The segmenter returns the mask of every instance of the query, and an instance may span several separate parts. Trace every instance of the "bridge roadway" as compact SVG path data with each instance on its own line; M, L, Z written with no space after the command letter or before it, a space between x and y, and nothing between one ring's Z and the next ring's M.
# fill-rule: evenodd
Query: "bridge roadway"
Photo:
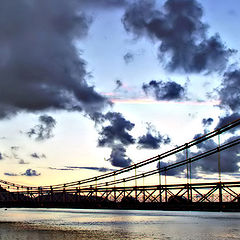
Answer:
M143 209L193 210L213 210L240 211L240 181L228 182L222 182L221 161L221 152L234 146L240 143L240 138L236 137L226 142L220 143L220 135L231 132L240 125L240 119L239 119L191 141L161 154L135 164L115 171L106 173L98 176L67 183L48 186L27 186L0 180L0 207L50 207L95 208L120 208ZM198 182L192 183L191 164L215 154L218 168L219 181L210 183L206 182ZM176 184L167 184L167 178L169 171L181 167L186 167L186 183ZM189 149L199 144L214 138L218 139L217 147L211 149L204 152L193 154ZM161 161L180 153L184 156L183 160L166 165L161 167ZM150 178L154 185L137 184L137 180L144 180ZM162 184L162 178L166 180ZM158 184L156 184L156 175L157 179ZM191 157L188 156L191 152Z

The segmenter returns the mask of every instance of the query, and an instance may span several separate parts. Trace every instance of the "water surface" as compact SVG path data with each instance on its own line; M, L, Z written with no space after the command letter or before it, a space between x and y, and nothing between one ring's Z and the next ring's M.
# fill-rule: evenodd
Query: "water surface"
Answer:
M191 239L197 240L204 239L209 240L240 239L240 213L206 212L182 212L160 211L115 210L73 209L13 209L0 209L0 240L10 239L13 240L17 239L22 240L39 239L64 240L69 239L73 240L82 239L167 239L179 240L182 239L186 240Z

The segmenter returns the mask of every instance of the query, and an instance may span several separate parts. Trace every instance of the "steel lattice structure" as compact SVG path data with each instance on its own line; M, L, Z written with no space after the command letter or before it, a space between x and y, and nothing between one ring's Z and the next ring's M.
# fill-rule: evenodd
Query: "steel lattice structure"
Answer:
M239 119L221 128L217 129L189 142L153 157L135 164L118 170L82 180L49 186L26 186L0 180L0 205L5 207L12 206L20 207L24 206L33 207L81 207L118 208L160 209L183 209L204 210L208 209L213 210L239 210L240 206L239 202L240 196L240 182L221 182L221 152L239 144L240 142L240 137L236 137L227 142L220 143L220 135L232 130L240 125L240 119ZM196 183L192 183L192 177L191 168L192 164L212 155L216 156L216 163L218 166L219 180L211 183L206 182ZM186 166L186 184L167 184L167 179L168 173L172 169ZM218 141L217 147L189 156L189 150L196 145L217 137ZM161 167L161 162L180 153L185 153L185 159ZM154 184L144 184L145 179L153 179ZM163 185L161 180L165 175L165 182ZM138 184L141 179L143 184ZM156 184L156 176L159 182ZM158 162L158 167L155 166ZM144 171L138 172L143 169Z

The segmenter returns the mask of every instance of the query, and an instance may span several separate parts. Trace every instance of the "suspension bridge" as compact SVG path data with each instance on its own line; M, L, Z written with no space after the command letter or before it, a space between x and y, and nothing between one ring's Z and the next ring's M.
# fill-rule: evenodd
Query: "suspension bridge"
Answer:
M240 181L223 181L225 172L221 168L222 162L228 159L222 159L221 153L229 150L240 143L240 137L229 138L225 141L220 141L240 126L240 119L239 119L220 128L206 134L185 144L176 147L161 154L121 169L111 172L81 180L62 184L43 186L27 186L0 180L0 207L57 207L80 208L108 208L131 209L151 209L174 210L185 210L240 211ZM203 179L194 178L192 171L193 164L195 168L200 161L207 160L210 156L216 159L217 178L213 182L208 182ZM173 170L183 172L185 177L181 179L180 183L173 182L168 180ZM195 151L197 146L208 141L213 141L216 143L213 148L202 151ZM182 156L180 160L171 162L166 160L173 159L178 159L179 153Z

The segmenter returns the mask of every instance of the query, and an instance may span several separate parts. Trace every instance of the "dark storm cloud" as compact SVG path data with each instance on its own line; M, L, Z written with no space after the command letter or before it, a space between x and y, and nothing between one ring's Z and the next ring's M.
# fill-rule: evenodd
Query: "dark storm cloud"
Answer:
M236 145L232 147L224 150L220 152L220 158L221 172L230 174L239 172L239 168L240 158L239 154L240 152L240 145ZM191 174L192 178L201 178L201 173L210 174L219 173L218 164L218 152L209 156L202 158L191 164ZM197 149L194 151L188 150L188 158L190 158L198 155L213 149L217 149L218 145L213 139L209 139L196 145ZM184 165L179 167L172 169L166 172L166 175L173 176L182 177L186 177L187 167L188 166ZM167 166L181 161L186 160L186 151L176 154L176 160L168 162L160 162L160 168L168 167ZM233 136L222 142L224 144L235 140L239 138L238 136ZM204 135L202 134L196 134L194 140ZM159 162L156 167L159 168Z
M146 134L140 137L139 136L138 143L139 148L156 149L160 148L160 147L162 143L166 144L170 143L170 138L167 137L167 138L163 136L159 133L156 135L155 136L150 133L146 133Z
M23 172L21 175L23 176L27 176L31 177L34 176L38 176L42 174L40 173L39 173L35 170L31 169L27 169L24 174Z
M232 147L224 150L220 152L221 170L221 172L230 173L238 172L239 168L238 163L240 162L240 158L238 155L240 152L240 145L236 145ZM197 173L201 172L210 173L218 173L218 153L205 157L197 161L197 165L196 163L193 168L192 166L192 170L197 176ZM218 147L218 144L212 139L210 139L196 145L197 147L197 151L195 152L189 152L189 155L194 156L205 152ZM224 141L223 144L234 140L238 138L237 136L233 136ZM179 154L178 157L178 161L183 160L184 158L184 154ZM203 135L201 134L195 134L195 139Z
M39 159L46 158L46 155L44 154L33 153L30 155L32 158Z
M108 112L108 113L104 115L104 120L110 123L106 126L102 126L102 128L100 132L99 133L98 145L101 147L110 147L116 144L118 144L129 145L135 143L135 139L130 135L129 131L130 131L134 128L135 124L124 118L121 113L113 112Z
M185 90L182 86L175 82L171 81L166 82L153 80L146 84L144 83L142 87L142 88L146 95L151 94L155 97L156 100L179 100L184 98Z
M102 112L96 111L91 113L87 116L90 117L91 120L95 122L95 126L103 124L103 123L105 120L105 116Z
M161 135L159 131L155 131L157 130L150 124L148 124L147 129L147 133L144 135L139 137L137 142L138 146L138 148L143 149L141 148L150 149L156 149L160 148L161 144L169 144L171 141L169 137L164 135Z
M240 158L238 155L240 152L240 145L235 145L235 146L220 152L221 166L221 171L224 172L228 172L230 173L239 171L239 167L238 164L240 160ZM216 173L218 172L218 158L217 154L215 154L208 157L202 159L198 161L198 167L203 171L209 173L211 172ZM216 143L212 140L208 140L204 142L199 146L199 153L212 149L217 147L217 143ZM239 138L234 136L232 137L231 137L223 143L229 142L233 140Z
M227 115L223 117L221 117L220 116L219 121L215 129L221 128L222 127L238 119L240 119L240 114L238 113L232 113L231 115ZM229 130L229 132L233 133L240 128L240 126L236 126L238 127L235 127Z
M119 145L112 146L112 151L108 160L113 165L111 166L120 167L126 167L132 164L132 160L131 159L127 157L126 153L126 149L125 148L122 144L117 144Z
M219 95L221 103L220 102L220 106L228 107L233 111L239 111L240 109L240 93L239 89L240 85L240 69L235 69L237 70L230 71L225 73L224 76L222 83L221 88L219 91Z
M203 10L201 5L196 0L170 0L166 1L162 9L157 8L154 0L141 0L129 5L122 20L126 31L132 32L138 37L146 35L160 42L159 51L159 58L162 63L165 59L167 69L172 71L177 70L183 70L186 72L201 72L222 71L226 66L229 57L233 51L227 48L217 34L208 38L207 33L208 25L202 22Z
M135 143L135 139L133 137L129 132L134 128L135 124L124 118L121 113L115 112L109 112L104 115L102 114L95 116L97 123L101 125L101 129L99 132L98 147L108 147L112 149L109 160L112 166L119 167L125 167L131 165L131 159L126 156L126 146L128 146ZM107 121L107 125L105 125L106 123Z
M134 55L131 53L130 52L126 53L123 57L123 58L126 64L128 64L132 62L133 62L134 58Z
M186 166L179 166L181 167L171 169L167 171L166 171L166 175L169 176L183 177L187 177L185 175ZM174 163L177 163L174 161L170 162L160 162L160 164L159 163L158 161L157 166L158 170L159 168L159 166L161 167L160 168L164 168ZM163 175L165 174L165 172L160 173Z
M208 127L213 123L213 119L211 118L206 118L208 119L204 118L202 121L202 123L204 127Z
M48 115L42 115L39 118L39 122L41 123L37 125L30 129L27 133L27 134L30 138L33 136L34 136L36 140L45 140L50 138L54 136L53 135L52 132L55 127L56 123L56 120L52 117Z
M27 1L29 0L16 1L0 0L0 43L1 47L0 54L0 73L1 77L0 82L0 118L9 117L19 111L40 111L48 109L64 109L74 111L82 111L91 112L102 108L107 103L106 99L95 91L93 86L89 86L86 81L86 62L79 56L79 52L74 45L74 40L79 39L86 36L91 21L81 10L81 1L69 0L43 0L39 1L37 0ZM103 1L110 3L117 3L117 1Z
M115 90L120 89L118 88L122 87L123 84L121 80L117 79L119 80L116 80L115 82L117 86Z

